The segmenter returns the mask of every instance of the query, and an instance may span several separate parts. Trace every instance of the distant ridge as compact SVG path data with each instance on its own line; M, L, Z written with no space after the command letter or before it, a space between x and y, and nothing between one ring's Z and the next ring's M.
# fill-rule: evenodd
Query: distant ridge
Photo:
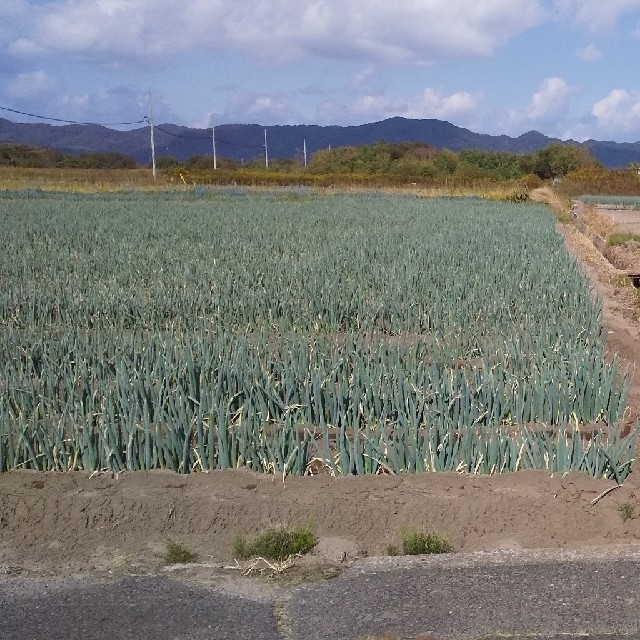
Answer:
M436 147L459 151L471 148L489 151L503 151L515 153L531 153L559 140L548 137L536 131L530 131L518 137L496 136L476 133L441 120L394 117L383 121L354 126L276 125L266 127L269 158L293 158L300 155L305 141L308 155L322 148L370 144L383 140L387 142L423 142ZM16 123L0 118L0 143L19 143L52 149L73 154L114 151L130 156L143 165L151 161L149 128L145 126L127 131L121 131L97 125L54 125L39 123ZM172 124L160 124L154 130L156 156L171 156L182 162L194 155L212 155L211 130L184 127ZM216 126L216 148L218 156L247 161L264 154L264 126L256 124L228 124ZM628 143L589 140L584 144L593 156L609 168L627 167L631 162L640 162L640 142Z

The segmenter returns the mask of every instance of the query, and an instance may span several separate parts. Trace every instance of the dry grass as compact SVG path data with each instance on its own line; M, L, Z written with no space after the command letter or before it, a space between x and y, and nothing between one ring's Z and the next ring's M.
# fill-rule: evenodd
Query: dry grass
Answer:
M164 190L172 186L167 177L159 173L155 182L150 169L116 169L106 170L84 169L39 169L4 167L0 167L0 190L13 190L40 189L45 191L83 193L122 191L134 189L155 189L160 188Z
M616 226L612 219L600 213L594 205L585 205L580 214L580 218L588 227L591 233L599 236L605 240L609 235L615 231Z
M313 174L280 174L260 172L241 172L219 171L215 174L204 172L187 175L187 180L171 173L159 172L155 181L149 168L100 170L90 169L21 168L0 167L0 190L42 189L46 191L84 193L107 192L132 190L177 189L191 188L203 184L242 185L248 188L271 188L287 184L305 184L309 187L324 192L355 192L376 190L387 193L407 193L425 197L453 196L457 197L472 196L496 200L506 200L523 188L521 181L474 180L463 178L440 179L429 184L422 182L415 183L398 176L365 177L351 176L317 176Z
M530 198L536 201L547 205L555 215L559 222L569 222L574 220L569 212L570 206L570 201L564 199L559 196L549 187L541 187L530 192Z

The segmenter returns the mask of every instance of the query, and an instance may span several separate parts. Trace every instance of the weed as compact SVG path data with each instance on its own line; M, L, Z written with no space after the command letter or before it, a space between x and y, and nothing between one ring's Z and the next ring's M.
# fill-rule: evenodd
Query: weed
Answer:
M607 239L607 244L610 246L622 246L628 243L640 243L640 234L633 233L629 232L616 232L609 235Z
M390 543L386 545L386 555L389 556L396 556L400 554L400 552L398 546L392 543Z
M169 539L166 543L166 548L163 557L164 562L168 565L175 564L183 564L192 563L197 560L198 554L181 543Z
M448 536L435 531L425 532L414 530L406 530L402 529L400 533L402 546L402 550L405 555L412 555L435 554L448 553L453 551L453 545Z
M507 194L504 198L509 202L513 203L517 203L528 202L530 199L529 190L525 187L520 188Z
M317 543L317 538L308 525L297 529L292 529L285 527L276 527L268 529L250 541L239 533L235 535L233 543L234 556L241 560L260 557L273 561L281 562L289 557L300 554L305 554L311 551Z
M637 517L636 510L635 512L636 506L633 502L629 501L619 502L616 507L622 521L624 523L628 521Z

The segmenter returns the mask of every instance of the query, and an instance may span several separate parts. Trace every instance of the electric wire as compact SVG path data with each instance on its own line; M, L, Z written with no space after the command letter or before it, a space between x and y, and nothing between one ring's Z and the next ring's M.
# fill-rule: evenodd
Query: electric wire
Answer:
M149 123L149 117L145 116L140 120L128 122L116 122L106 123L84 122L40 115L14 109L8 107L0 106L0 110L33 118L66 124L106 126L122 126ZM186 136L169 131L157 125L153 125L155 129L173 137L189 140L202 140L209 139L209 136ZM236 143L220 139L216 136L216 144L222 144L235 147L252 149L263 148L264 144L251 145Z
M72 120L68 120L59 118L44 116L17 110L2 106L0 106L0 110L10 112L12 113L39 119L46 120L68 124L86 125L109 126L123 126L128 125L141 124L145 122L144 118L138 121L126 122L99 123L91 122L84 122Z
M178 138L190 140L210 140L212 136L187 136L168 131L160 126L154 124L154 128L168 135ZM231 146L245 148L263 148L265 144L251 145L235 143L227 141L221 139L216 136L215 140L216 144L225 144Z

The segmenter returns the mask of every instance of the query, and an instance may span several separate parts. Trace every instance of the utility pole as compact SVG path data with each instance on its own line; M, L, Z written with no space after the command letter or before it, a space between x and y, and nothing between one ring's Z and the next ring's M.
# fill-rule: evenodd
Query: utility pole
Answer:
M152 169L153 179L156 180L156 170L155 155L154 132L153 119L152 104L151 91L149 94L149 113L148 120L150 128L150 136L152 159Z
M215 141L215 126L212 117L212 138L213 152L214 170L218 169L217 168L216 144Z
M303 139L303 150L304 164L305 168L307 165L307 154L306 143L306 139Z
M265 167L268 168L268 157L267 138L267 131L265 127L264 132L264 138L265 158Z

